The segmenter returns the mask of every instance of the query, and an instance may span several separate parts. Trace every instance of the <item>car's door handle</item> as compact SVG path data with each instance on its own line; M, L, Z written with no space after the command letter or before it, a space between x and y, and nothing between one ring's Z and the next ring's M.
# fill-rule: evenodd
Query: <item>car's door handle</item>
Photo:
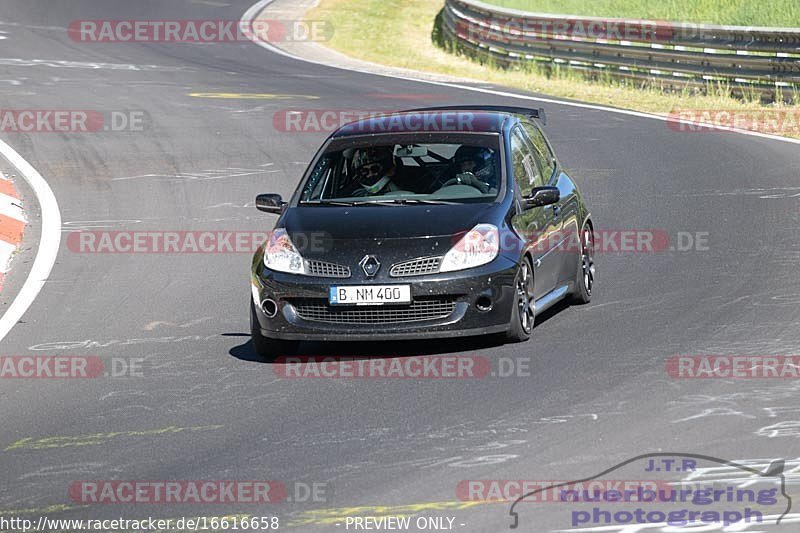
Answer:
M558 218L560 216L561 208L560 206L556 205L554 205L553 208L553 216L554 218Z

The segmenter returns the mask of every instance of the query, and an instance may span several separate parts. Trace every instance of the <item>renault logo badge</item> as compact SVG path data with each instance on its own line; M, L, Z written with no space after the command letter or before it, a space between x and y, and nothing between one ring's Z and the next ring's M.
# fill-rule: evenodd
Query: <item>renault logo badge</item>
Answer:
M369 277L374 277L380 269L381 264L374 255L367 255L361 260L359 264L363 270L365 274Z

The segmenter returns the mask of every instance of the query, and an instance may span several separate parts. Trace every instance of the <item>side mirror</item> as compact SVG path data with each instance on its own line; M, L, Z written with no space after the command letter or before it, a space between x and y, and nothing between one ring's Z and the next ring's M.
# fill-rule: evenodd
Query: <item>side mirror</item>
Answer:
M524 201L527 209L551 205L560 201L560 193L558 187L552 187L546 186L544 187L539 187L532 189L531 193Z
M282 199L281 195L277 194L261 194L256 197L256 208L261 211L276 214L282 214L286 204Z

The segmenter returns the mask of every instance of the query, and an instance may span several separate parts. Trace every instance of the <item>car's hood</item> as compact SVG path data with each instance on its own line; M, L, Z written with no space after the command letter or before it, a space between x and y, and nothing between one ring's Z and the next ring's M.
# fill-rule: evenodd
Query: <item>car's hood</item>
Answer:
M492 209L497 209L497 204L465 204L463 205L416 205L353 207L298 207L289 209L282 218L280 226L284 227L290 234L300 233L309 238L313 237L337 240L412 239L449 236L468 231L477 224L492 222Z

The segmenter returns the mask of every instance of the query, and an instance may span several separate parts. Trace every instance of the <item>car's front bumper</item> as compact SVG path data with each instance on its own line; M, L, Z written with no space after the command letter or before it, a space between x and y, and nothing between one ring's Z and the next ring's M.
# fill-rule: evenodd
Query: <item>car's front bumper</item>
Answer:
M509 259L501 256L488 265L458 272L400 278L364 280L320 278L285 274L265 269L262 262L255 262L251 280L254 298L258 297L256 304L256 316L263 336L274 339L320 341L353 340L391 340L478 335L508 331L514 297L514 280L519 266ZM332 308L327 305L330 287L334 285L356 285L361 284L407 284L411 286L413 306L361 306L357 308ZM270 319L259 306L266 298L277 302L277 314ZM434 309L439 311L436 317L419 319L416 309ZM487 300L491 303L490 309L479 309L477 303L485 304Z

